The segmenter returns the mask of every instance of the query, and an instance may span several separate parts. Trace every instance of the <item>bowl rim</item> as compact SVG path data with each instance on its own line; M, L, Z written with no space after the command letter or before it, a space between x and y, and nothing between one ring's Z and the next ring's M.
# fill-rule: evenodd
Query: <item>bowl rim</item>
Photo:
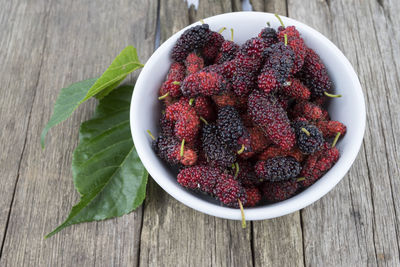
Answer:
M363 140L365 130L366 118L365 101L360 82L356 73L351 64L341 51L326 37L316 30L305 24L293 19L284 16L280 16L285 25L292 25L301 26L302 31L308 31L313 35L317 36L323 43L335 52L335 56L339 57L345 69L352 78L351 81L360 105L360 117L359 126L356 130L356 135L352 144L352 148L347 154L346 158L340 157L341 165L336 164L314 184L302 192L284 201L257 207L245 208L245 216L247 221L261 220L279 217L299 210L309 205L318 200L325 195L335 187L337 183L341 181L350 168L357 156ZM175 42L178 37L187 29L201 23L195 22L174 34L161 44L148 60L141 72L136 82L135 89L132 95L130 111L130 123L132 136L138 155L148 172L159 185L170 195L183 204L196 210L210 215L226 219L241 220L241 215L240 210L221 206L195 196L182 187L181 190L174 190L173 182L165 178L161 171L154 167L153 169L151 160L145 156L146 148L150 145L144 143L140 136L142 130L138 127L134 127L134 123L139 116L139 112L135 115L135 110L139 108L139 101L138 97L140 88L145 88L145 79L143 74L152 69L157 63L158 58L171 43ZM270 16L275 14L263 12L243 11L222 14L202 19L207 23L216 19L231 16L241 17L252 16Z

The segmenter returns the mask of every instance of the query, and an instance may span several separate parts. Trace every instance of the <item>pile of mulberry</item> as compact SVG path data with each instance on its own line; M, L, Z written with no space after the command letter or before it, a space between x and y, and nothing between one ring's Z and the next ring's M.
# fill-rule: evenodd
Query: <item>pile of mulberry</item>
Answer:
M225 40L221 32L212 31L207 23L187 29L179 38L173 47L171 57L173 62L160 86L157 96L162 106L157 137L150 134L154 151L177 175L177 182L187 190L213 198L221 205L231 208L252 207L286 200L312 185L326 173L339 160L340 152L335 144L346 135L347 129L343 123L332 120L326 107L329 101L335 101L331 92L333 86L323 61L313 49L309 48L295 26L282 26L276 29L270 27L260 28L258 34L239 45L233 41L233 30L231 40Z

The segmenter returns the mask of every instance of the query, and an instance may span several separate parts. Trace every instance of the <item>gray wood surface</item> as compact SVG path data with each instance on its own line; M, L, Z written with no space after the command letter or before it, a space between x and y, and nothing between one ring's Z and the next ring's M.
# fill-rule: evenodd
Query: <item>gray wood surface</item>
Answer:
M0 120L4 125L0 135L0 166L3 175L0 190L0 238L1 242L0 266L197 266L400 266L400 182L399 178L400 140L400 99L399 95L400 59L400 2L395 0L309 0L250 0L253 10L284 14L314 27L333 41L349 59L358 74L366 97L367 113L367 130L361 151L349 173L332 191L319 201L301 211L276 219L249 223L247 229L242 230L240 222L220 219L197 212L176 201L151 180L148 187L148 196L143 206L131 214L110 220L73 226L45 241L42 237L65 219L71 207L79 198L73 187L70 169L72 151L76 145L79 123L90 116L95 105L94 100L83 106L67 121L51 130L46 140L47 148L42 152L39 143L39 135L50 114L60 88L76 81L99 75L122 48L131 43L136 47L143 63L154 50L157 18L159 19L161 43L174 33L190 23L209 16L242 9L240 0L200 0L198 9L188 8L183 0L159 1L137 0L60 2L43 0L33 1L0 1L0 62L0 81L2 85L0 103Z
M79 123L90 116L94 107L94 102L84 106L74 113L72 118L50 131L46 141L46 148L43 152L39 143L40 132L50 116L54 102L61 87L76 81L100 75L117 54L128 44L133 44L139 51L143 63L150 56L154 48L157 6L156 2L144 0L132 2L128 0L101 2L89 1L51 1L38 5L37 1L14 14L15 18L28 21L14 25L14 35L20 30L19 37L24 43L19 45L17 37L13 43L8 42L10 55L15 51L26 49L26 59L30 55L41 60L35 64L27 60L14 61L15 66L12 71L18 73L20 68L27 69L29 76L13 77L29 84L12 85L4 90L8 90L7 94L12 95L12 90L20 91L21 100L27 98L26 103L21 103L22 107L15 107L21 120L27 120L26 146L20 162L19 176L0 262L0 266L127 266L137 265L142 215L142 209L120 218L92 224L83 224L66 229L62 234L46 240L42 237L66 218L70 209L79 199L78 193L74 190L70 168L72 152L77 142ZM22 35L30 31L29 24L40 28L27 36L35 40L43 39L43 44L35 44L34 50L30 51L31 40ZM15 138L11 132L8 138L3 139L12 150L16 144L11 143ZM31 22L24 14L32 17L40 15L45 22L35 24L36 19ZM32 111L24 112L29 101L33 102ZM31 74L30 67L38 67L37 71ZM18 1L21 7L26 5L26 1ZM23 91L29 95L23 96ZM4 79L9 77L1 75Z

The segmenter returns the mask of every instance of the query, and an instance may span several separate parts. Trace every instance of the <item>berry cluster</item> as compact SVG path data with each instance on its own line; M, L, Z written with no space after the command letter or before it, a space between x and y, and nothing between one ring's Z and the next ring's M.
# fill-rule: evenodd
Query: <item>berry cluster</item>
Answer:
M328 97L340 97L328 93L332 84L322 61L314 51L306 46L300 34L294 26L262 29L258 36L250 39L240 46L233 41L233 30L231 40L225 40L220 32L211 31L206 23L186 30L175 44L172 53L173 62L166 78L159 91L159 98L165 106L160 121L160 135L153 142L153 147L159 157L178 170L177 180L183 187L207 194L219 200L222 205L235 208L256 206L263 202L275 202L284 200L313 184L336 163L339 157L339 152L335 145L339 137L346 134L346 126L339 122L331 120L328 112L324 106Z

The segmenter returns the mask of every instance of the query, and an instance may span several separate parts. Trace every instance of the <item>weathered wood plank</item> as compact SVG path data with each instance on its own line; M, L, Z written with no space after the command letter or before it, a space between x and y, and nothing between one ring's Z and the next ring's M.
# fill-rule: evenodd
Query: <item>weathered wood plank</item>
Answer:
M251 244L251 228L242 230L240 222L220 219L198 212L181 204L166 193L152 180L149 187L144 210L144 218L141 238L140 259L140 265L147 266L252 266ZM186 26L187 24L212 15L231 11L230 1L200 1L199 8L196 12L192 7L190 20L186 22L186 17L180 7L181 0L169 1L168 6L161 2L160 18L161 32L173 33L172 28L176 31ZM179 13L184 19L175 17L175 12ZM169 36L161 34L164 39ZM190 14L186 8L186 14ZM180 10L175 10L177 6Z
M359 76L366 98L368 122L363 147L357 160L349 173L339 185L327 196L302 212L306 265L315 266L399 266L399 196L398 135L400 128L398 124L399 104L398 88L400 71L396 60L399 56L399 39L398 27L400 21L395 12L399 9L398 3L393 1L318 1L307 1L289 0L289 16L304 22L322 32L337 44L353 64Z
M36 92L26 144L26 148L22 158L20 174L0 265L28 266L114 266L137 266L142 216L141 208L127 216L102 222L77 225L64 230L46 241L43 236L65 219L71 207L80 199L74 189L70 170L72 149L76 146L79 123L90 115L94 107L94 102L79 109L71 119L52 130L47 139L47 148L42 152L39 141L40 132L47 121L60 88L70 83L99 75L118 53L128 44L136 45L143 63L154 50L157 6L157 1L140 1L121 0L106 2L81 1L77 2L63 1L53 1L48 19L48 30L39 23L31 27L39 27L38 32L44 31L42 38L47 37L44 52L44 58L37 87L21 84L24 88L14 88L25 92L29 89ZM36 57L37 50L31 52L28 43L32 40L26 39L25 47L19 48L29 50L32 57ZM25 32L24 25L15 25L14 32ZM20 17L28 16L30 11L15 14ZM23 120L29 113L22 113L17 119ZM28 36L21 36L22 41Z
M2 247L15 186L19 173L19 164L25 145L25 140L32 106L39 75L45 41L45 30L48 19L48 1L27 2L23 1L2 1L0 12L0 84L2 85L0 103L0 119L2 126L0 133L0 167L2 171L0 193L0 249Z
M258 11L274 13L284 15L288 14L287 13L287 1L285 0L249 0L252 5L254 11Z

